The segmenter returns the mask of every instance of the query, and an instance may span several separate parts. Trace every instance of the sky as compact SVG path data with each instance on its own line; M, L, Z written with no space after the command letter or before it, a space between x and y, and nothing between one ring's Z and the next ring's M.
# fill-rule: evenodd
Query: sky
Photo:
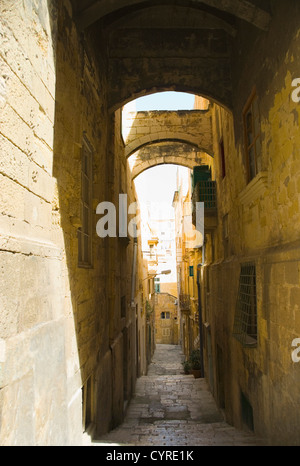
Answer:
M189 110L193 109L195 96L191 94L186 93L174 92L170 91L168 92L162 92L150 95L136 99L136 107L137 111L158 110Z
M162 203L172 206L172 202L176 186L176 181L177 165L167 164L154 167L145 171L135 179L135 184L140 202L146 203L150 201L154 203ZM192 110L194 106L194 102L195 96L187 93L171 92L162 92L139 98L136 101L136 111L159 110Z
M146 202L150 200L154 202L164 202L172 205L173 196L176 189L176 181L177 165L166 164L164 165L159 165L145 171L136 178L135 182L139 197L140 202Z

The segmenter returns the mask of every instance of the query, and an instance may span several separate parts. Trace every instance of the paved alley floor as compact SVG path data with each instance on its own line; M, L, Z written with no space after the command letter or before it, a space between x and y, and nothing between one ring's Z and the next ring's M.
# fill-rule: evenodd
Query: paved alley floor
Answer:
M258 444L251 432L239 431L225 422L223 416L219 411L204 379L196 379L191 375L184 375L182 366L183 356L180 346L170 345L157 345L153 359L148 371L148 375L140 377L137 381L135 395L131 401L123 424L93 444L95 445L170 446L253 446Z

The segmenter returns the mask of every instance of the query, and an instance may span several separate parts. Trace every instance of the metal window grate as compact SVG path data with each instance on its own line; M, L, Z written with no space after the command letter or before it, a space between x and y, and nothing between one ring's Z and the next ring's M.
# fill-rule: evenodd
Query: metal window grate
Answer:
M195 186L193 194L194 201L197 202L203 202L204 204L205 209L216 209L217 202L216 201L216 182L214 181L198 181Z
M255 264L251 263L241 265L239 288L236 307L234 323L233 336L241 342L245 346L256 346L257 342L257 312L256 289L256 271Z

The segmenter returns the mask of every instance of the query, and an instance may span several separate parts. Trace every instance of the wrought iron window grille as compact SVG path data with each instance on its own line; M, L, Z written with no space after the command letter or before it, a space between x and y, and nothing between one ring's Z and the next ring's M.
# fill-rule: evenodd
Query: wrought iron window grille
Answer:
M255 264L251 263L241 264L238 295L237 298L233 331L233 335L243 346L252 347L257 346L257 308L256 285L256 269Z

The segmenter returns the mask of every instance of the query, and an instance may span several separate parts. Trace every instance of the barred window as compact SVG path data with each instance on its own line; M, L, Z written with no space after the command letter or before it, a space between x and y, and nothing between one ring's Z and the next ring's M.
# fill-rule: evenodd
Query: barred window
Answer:
M256 346L257 342L257 311L256 288L256 269L255 264L251 263L241 265L238 296L236 306L233 335L236 338L245 346Z
M82 267L90 267L92 264L92 191L92 153L88 143L84 138L82 148L81 184L81 213L82 225L78 230L78 265Z

